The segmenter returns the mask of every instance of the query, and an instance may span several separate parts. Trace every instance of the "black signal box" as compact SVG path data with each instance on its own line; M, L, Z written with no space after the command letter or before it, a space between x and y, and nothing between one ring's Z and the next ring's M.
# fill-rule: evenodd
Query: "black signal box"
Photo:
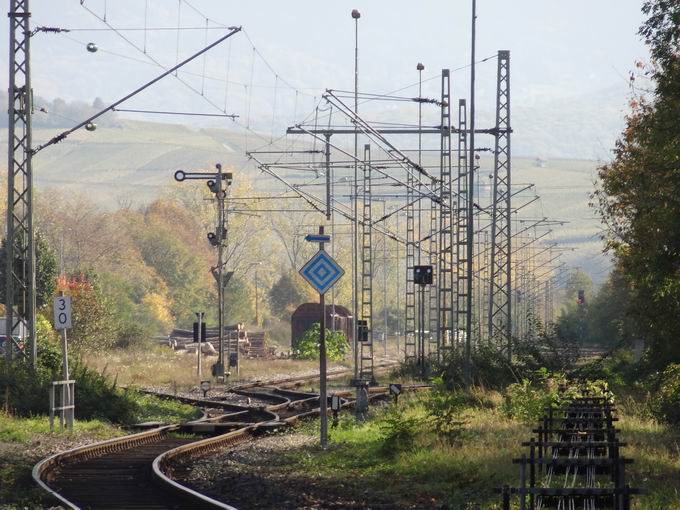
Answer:
M414 266L413 280L416 285L431 285L433 282L433 266L429 265L422 265L418 266Z
M368 331L369 333L368 322L365 320L357 320L357 340L360 342L368 342Z

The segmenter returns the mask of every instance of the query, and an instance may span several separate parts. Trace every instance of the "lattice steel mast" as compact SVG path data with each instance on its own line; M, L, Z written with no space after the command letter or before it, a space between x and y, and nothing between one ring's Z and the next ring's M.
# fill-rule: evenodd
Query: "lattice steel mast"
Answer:
M453 279L454 263L454 219L453 215L451 141L450 72L445 68L442 72L441 109L440 177L441 179L440 196L439 237L439 253L438 290L439 294L438 305L439 309L436 340L437 344L437 360L441 355L441 347L450 345L453 337L454 313L454 283Z
M458 153L457 170L458 174L457 183L456 230L455 234L456 250L456 332L453 340L455 348L461 348L464 335L467 330L468 318L468 296L470 289L468 274L467 242L468 228L468 173L469 169L467 143L467 109L465 100L461 98L459 102L458 117Z
M512 283L511 267L512 257L511 226L511 153L510 136L511 132L510 115L510 55L508 50L500 50L498 56L495 149L494 153L493 198L491 225L491 249L488 320L488 330L489 340L497 342L501 347L507 349L508 358L511 359L512 317L511 313Z
M9 16L10 24L9 92L8 161L8 184L5 284L6 333L6 362L11 363L13 352L13 334L25 333L32 366L36 364L37 350L35 331L35 254L33 220L32 167L32 135L31 131L32 97L30 67L30 13L28 0L11 0Z
M416 294L413 273L416 262L416 250L419 251L420 241L420 231L416 237L415 206L415 192L416 179L414 172L407 172L406 209L406 255L405 318L404 356L406 361L417 359L418 354L417 343L418 345L416 310ZM422 165L422 102L418 101L418 164ZM422 98L422 72L425 66L418 62L417 67L419 74L419 99ZM416 238L418 238L418 244L416 247Z
M371 163L371 151L370 144L365 144L364 149L362 198L361 251L361 318L365 323L367 330L367 340L359 342L359 364L358 377L363 382L374 382L373 363L373 309L372 292L373 284L372 227Z

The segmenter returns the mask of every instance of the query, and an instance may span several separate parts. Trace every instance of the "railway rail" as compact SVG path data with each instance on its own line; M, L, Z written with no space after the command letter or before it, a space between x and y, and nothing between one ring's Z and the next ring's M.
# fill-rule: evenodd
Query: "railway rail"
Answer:
M236 510L231 506L194 491L175 480L195 459L254 438L266 432L290 426L307 417L317 416L320 411L318 394L270 386L259 386L237 389L239 393L270 403L268 405L251 407L225 403L218 400L163 395L204 409L204 415L199 419L181 424L161 426L150 430L73 449L50 456L34 466L33 478L56 504L75 509L157 509L210 508ZM370 399L387 398L389 392L387 387L375 387L370 390ZM335 392L343 398L343 406L351 407L353 391ZM427 387L423 385L405 389L418 390Z

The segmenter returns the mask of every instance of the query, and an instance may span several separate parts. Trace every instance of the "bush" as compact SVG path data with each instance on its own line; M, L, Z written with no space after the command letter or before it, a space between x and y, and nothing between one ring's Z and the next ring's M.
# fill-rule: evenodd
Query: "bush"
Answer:
M440 438L451 444L460 437L464 423L462 419L462 413L468 406L468 397L464 392L447 390L442 377L434 378L434 385L432 390L428 396L424 399L424 404L428 417L429 422Z
M76 419L82 420L99 419L126 425L163 416L169 421L183 419L196 411L192 408L171 402L161 401L157 398L145 395L133 389L123 389L103 375L85 366L80 360L70 359L70 377L76 381ZM3 362L0 367L0 395L4 409L19 416L46 415L49 411L49 389L53 380L61 380L62 361L61 348L58 341L49 329L45 330L43 320L38 319L38 356L36 369L32 369L26 359L16 359L9 368Z
M545 368L535 372L532 378L525 378L519 383L512 384L507 388L501 408L502 412L509 417L525 421L537 421L544 415L546 408L559 406L570 401L574 398L583 395L598 397L605 397L613 403L613 395L610 390L607 382L600 380L587 380L580 382L573 382L567 383L563 375L558 373L550 373Z
M508 364L506 356L501 353L494 347L486 345L479 345L471 354L472 376L472 382L474 386L482 386L486 388L500 389L518 380L514 368ZM432 367L432 372L441 375L446 388L450 390L458 389L465 386L465 356L462 349L446 351L440 363L436 364Z
M509 417L525 421L532 421L539 420L543 415L547 407L556 406L559 400L558 393L558 382L553 378L547 377L535 382L525 378L521 383L516 383L511 385L507 388L504 401L501 408L504 414Z
M659 378L656 389L650 402L650 412L657 420L675 427L680 426L680 364L669 364Z
M423 424L423 419L417 416L407 416L405 406L395 406L389 408L380 424L380 429L383 440L381 448L385 453L392 454L409 450L414 447L414 441L417 435L421 432Z
M293 357L297 359L319 359L320 323L315 323L310 329L306 331L302 337L298 340L296 348L293 352ZM327 359L333 361L340 361L345 358L349 350L349 345L345 336L342 332L326 330L326 347Z
M147 347L151 344L150 339L152 335L149 328L135 323L128 323L122 325L119 329L116 342L114 347L121 348L135 348L137 349Z

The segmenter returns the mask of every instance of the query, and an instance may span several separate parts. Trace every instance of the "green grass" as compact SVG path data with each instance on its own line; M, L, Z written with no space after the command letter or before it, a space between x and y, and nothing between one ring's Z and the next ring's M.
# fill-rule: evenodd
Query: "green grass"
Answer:
M57 451L61 451L86 442L93 442L125 434L123 430L105 422L97 420L84 421L76 420L73 433L59 432L56 424L57 432L50 432L48 419L45 415L23 418L0 413L0 509L46 508L42 501L43 494L34 483L31 474L33 465L43 458Z
M655 510L680 509L680 430L659 424L648 416L645 407L627 399L620 404L620 421L618 426L621 430L621 438L629 444L624 450L624 455L635 460L633 464L627 468L627 477L631 486L642 487L647 490L646 495L634 499L632 508L636 510Z
M291 471L340 481L359 480L361 488L365 486L378 501L398 504L414 504L418 507L436 507L447 504L449 508L497 508L497 498L492 489L514 481L518 471L509 460L521 453L520 442L530 436L530 426L502 417L496 409L469 408L464 414L465 423L461 436L451 444L438 438L426 425L421 426L410 444L386 446L384 425L389 418L389 410L377 409L366 423L358 425L348 416L343 418L339 427L331 430L329 450L321 451L317 446L287 453L285 462ZM404 417L422 420L426 414L421 398L402 399L399 405L405 407ZM304 433L317 434L318 420L305 426Z
M292 476L316 477L332 487L334 483L344 483L358 492L368 489L375 501L392 503L396 506L410 504L420 508L499 509L499 498L492 490L505 484L516 486L519 480L519 468L510 461L525 452L519 445L530 438L532 425L505 417L498 409L498 397L484 400L486 406L467 409L464 413L466 423L459 439L452 444L442 441L426 426L421 427L411 444L386 449L385 426L391 413L385 409L376 409L366 423L357 425L349 415L343 417L338 428L330 430L329 450L322 451L317 444L285 452L281 463ZM619 404L621 440L628 443L622 454L635 462L627 467L627 478L630 486L646 488L647 494L633 498L632 508L636 510L661 510L680 509L680 431L658 424L646 414L644 403L629 401ZM423 419L425 411L421 398L412 398L399 403L406 409L403 417ZM318 433L318 420L303 426L298 432L316 437ZM347 480L357 480L355 489Z
M161 399L152 395L136 393L132 397L138 405L138 411L135 416L135 421L139 423L146 422L157 421L165 423L174 423L193 420L201 416L201 411L193 406L170 400Z
M53 436L64 436L65 433L54 432L50 433L48 416L37 416L25 418L16 417L0 412L0 442L4 442L26 444L35 441L37 437L49 434ZM86 421L76 420L74 428L74 433L73 437L77 438L82 437L93 439L106 438L119 433L120 429L100 420L92 420ZM58 428L57 420L55 418L55 427Z

